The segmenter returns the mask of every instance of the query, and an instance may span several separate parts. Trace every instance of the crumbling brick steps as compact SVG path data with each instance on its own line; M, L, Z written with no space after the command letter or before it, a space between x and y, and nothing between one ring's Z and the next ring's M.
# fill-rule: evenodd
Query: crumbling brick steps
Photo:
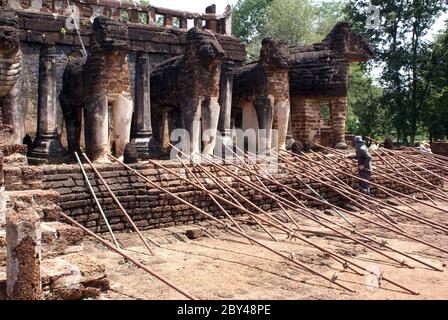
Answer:
M83 251L84 232L59 220L61 209L57 204L59 200L59 193L54 191L37 189L31 190L14 190L20 184L9 180L14 191L6 191L8 202L8 225L9 235L4 230L0 232L0 299L13 298L63 300L74 299L97 299L101 293L109 288L109 283L105 270L105 266L98 261L94 262L89 259ZM26 242L28 251L12 249L11 253L16 255L7 258L6 242L6 236L11 237L8 241L22 248L20 237L14 237L14 230L24 230L22 225L30 222L22 221L27 212L35 218L29 220L34 222L36 239L34 243ZM20 261L31 261L24 264L25 268L19 269L19 285L13 296L7 293L7 284L12 275L8 276L4 271L12 272L13 259ZM37 288L36 293L26 289L32 284L32 288ZM30 182L28 185L31 189L36 187L36 183ZM36 257L30 253L35 251L39 253ZM6 257L8 262L8 270L5 266ZM34 275L31 282L27 277ZM29 258L34 257L34 264ZM21 175L21 179L28 179ZM13 168L11 172L15 172Z
M42 265L42 290L45 299L52 300L69 300L92 299L98 298L101 293L109 289L109 281L106 274L106 270L105 266L89 258L88 254L78 253L74 253L53 258L43 260Z

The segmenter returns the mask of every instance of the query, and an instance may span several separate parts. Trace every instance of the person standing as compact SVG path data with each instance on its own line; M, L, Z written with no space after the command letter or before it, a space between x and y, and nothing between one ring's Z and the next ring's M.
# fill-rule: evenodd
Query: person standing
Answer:
M361 191L367 194L371 193L370 192L370 185L367 181L371 180L372 168L371 162L372 158L367 147L364 142L361 136L356 136L354 140L355 147L356 151L355 155L350 156L350 158L356 159L358 164L358 176L366 181L359 181L359 186Z

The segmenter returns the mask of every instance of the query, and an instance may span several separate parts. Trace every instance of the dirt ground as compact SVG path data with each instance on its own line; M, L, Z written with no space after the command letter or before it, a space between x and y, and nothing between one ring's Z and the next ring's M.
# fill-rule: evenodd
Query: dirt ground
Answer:
M413 295L383 280L378 289L378 278L367 272L360 276L349 270L344 271L342 264L300 240L291 240L283 233L270 227L270 231L280 240L275 243L260 227L241 223L244 230L251 236L265 244L331 278L336 274L338 282L357 291L352 293L295 265L290 261L274 254L259 246L249 244L247 240L209 223L202 226L182 226L164 229L145 231L144 235L159 245L153 244L155 256L150 256L135 233L123 233L118 235L119 242L126 248L126 252L148 267L200 299L391 299L448 299L448 271L440 272L369 242L368 244L400 260L406 260L414 269L408 268L352 241L344 238L303 233L311 242L332 250L371 271L382 272L383 276L420 293ZM112 289L102 295L101 299L185 299L182 295L96 242L85 241L85 254L105 264ZM446 269L448 254L353 217L348 217L361 232L378 240L385 239L390 246L442 269ZM395 214L390 214L408 234L448 250L448 234ZM423 216L448 227L447 213L418 204L412 204ZM302 228L332 232L292 212L293 216ZM185 236L186 230L193 230L198 233L205 229L201 236L192 240ZM341 224L346 223L339 217L326 213L325 217ZM384 223L369 213L362 213L363 217ZM439 203L438 207L448 209L448 203ZM409 208L397 207L409 212Z

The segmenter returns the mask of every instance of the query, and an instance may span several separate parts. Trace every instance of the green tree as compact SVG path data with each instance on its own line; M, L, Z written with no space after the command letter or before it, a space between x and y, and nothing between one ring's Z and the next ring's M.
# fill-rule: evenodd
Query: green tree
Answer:
M232 17L232 29L233 35L239 38L243 43L247 44L260 37L260 31L264 29L266 10L273 1L274 0L238 0L238 1L233 10Z
M312 5L310 0L274 0L266 10L265 18L266 22L263 26L263 35L277 38L286 42L290 45L296 45L314 42L316 38L313 22L317 19L317 8Z
M233 34L242 40L247 46L248 56L249 60L256 60L258 57L262 39L268 36L283 40L291 45L306 44L321 41L341 17L344 6L344 1L316 3L310 0L239 0L234 9L232 21Z
M448 23L447 21L445 29L436 39L431 48L431 58L428 62L427 70L424 76L425 89L429 98L424 100L423 117L424 126L428 132L430 140L446 139L448 135L448 81L447 77L448 73Z
M360 135L374 137L381 137L386 133L388 125L385 115L385 111L381 103L383 93L383 89L379 85L375 85L370 75L360 63L351 65L349 75L349 84L348 97L349 107L347 119L347 130Z
M373 65L382 68L381 84L384 88L383 104L385 105L388 117L392 122L397 134L397 138L403 142L413 144L419 129L422 123L423 115L429 91L424 81L425 71L430 56L430 52L425 36L441 13L447 9L444 1L440 0L350 0L345 9L346 16L352 21L356 29L369 38L376 50L376 58ZM367 18L366 10L370 4L379 6L381 19L379 27L372 29L366 29L365 25Z

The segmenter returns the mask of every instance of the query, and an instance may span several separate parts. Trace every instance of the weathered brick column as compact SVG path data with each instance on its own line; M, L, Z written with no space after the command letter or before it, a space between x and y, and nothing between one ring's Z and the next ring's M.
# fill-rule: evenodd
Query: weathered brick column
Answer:
M11 300L37 300L41 299L41 277L40 273L41 253L41 239L40 220L38 214L31 209L24 208L17 211L11 209L8 212L8 220L6 226L7 254L7 298Z
M48 44L43 44L40 51L39 72L38 97L38 114L37 133L36 138L29 152L29 162L37 164L42 163L54 162L61 159L66 153L60 141L57 129L57 98L58 100L57 90L56 49L54 45Z
M319 141L320 113L320 100L317 98L302 98L294 97L291 101L291 116L293 136L295 140L297 140L308 146L314 143Z
M0 228L1 230L4 226L6 222L6 200L4 194L4 184L3 163L3 153L1 149L0 150Z
M219 105L220 103L220 115L219 119L218 130L222 133L223 137L223 143L227 145L232 145L231 119L232 96L233 86L234 63L230 61L225 61L221 67L220 84Z
M210 30L213 32L217 32L217 21L215 20L206 20L206 29ZM208 14L216 14L216 4L215 6L214 4L209 6L205 9L205 13Z
M330 101L331 116L333 136L334 148L345 149L348 147L345 141L346 125L347 101L347 97L337 97Z
M135 74L135 97L133 118L131 139L137 150L139 158L146 159L149 157L149 145L152 135L151 115L150 106L150 70L149 57L147 53L139 52L138 51L137 56Z

